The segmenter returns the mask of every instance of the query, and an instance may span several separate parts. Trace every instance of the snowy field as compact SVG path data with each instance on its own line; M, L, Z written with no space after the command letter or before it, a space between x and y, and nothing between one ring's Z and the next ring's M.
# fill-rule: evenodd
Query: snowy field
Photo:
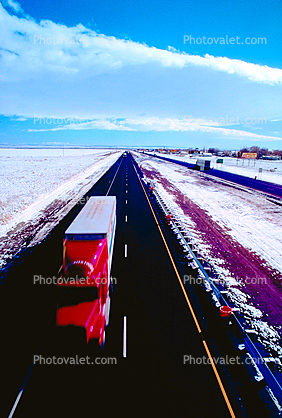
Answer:
M240 159L229 157L223 157L223 164L217 164L216 160L222 157L211 157L211 167L219 170L241 175L252 178L256 177L258 179L282 185L282 160L275 161L259 160L252 160ZM194 164L196 163L197 158L186 156L175 156L167 154L151 153L158 155ZM259 172L261 168L262 172Z
M268 202L265 198L257 196L256 192L252 193L242 194L241 188L235 189L226 188L222 182L216 179L214 183L209 182L202 180L203 176L198 173L191 173L187 174L187 169L181 168L171 167L170 163L166 164L155 160L151 163L145 163L145 167L149 165L156 170L160 171L163 176L171 181L181 192L209 214L213 220L225 230L229 231L230 235L243 246L248 248L264 258L271 266L281 271L281 280L282 278L282 227L281 220L282 210L278 207Z
M1 185L0 208L0 269L21 249L27 245L33 245L41 241L75 204L99 179L114 163L122 153L120 151L104 149L0 149L0 177Z
M251 191L245 191L240 187L226 186L224 182L201 173L192 171L180 166L136 153L137 160L146 178L151 181L171 209L171 213L177 214L181 221L183 227L193 235L194 242L200 249L205 259L213 265L218 273L226 282L230 298L244 314L249 325L260 331L263 338L274 349L282 355L282 351L278 343L281 337L282 311L282 226L281 222L282 208L270 202L263 196Z

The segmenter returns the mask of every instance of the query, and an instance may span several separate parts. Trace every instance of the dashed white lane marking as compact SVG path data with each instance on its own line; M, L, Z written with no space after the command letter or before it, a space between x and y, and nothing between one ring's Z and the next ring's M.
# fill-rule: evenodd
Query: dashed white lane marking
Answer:
M126 358L127 356L127 318L128 317L124 316L123 321L123 357Z
M127 218L128 219L126 214L125 217L125 222L127 222Z
M127 244L125 244L125 258L127 258Z

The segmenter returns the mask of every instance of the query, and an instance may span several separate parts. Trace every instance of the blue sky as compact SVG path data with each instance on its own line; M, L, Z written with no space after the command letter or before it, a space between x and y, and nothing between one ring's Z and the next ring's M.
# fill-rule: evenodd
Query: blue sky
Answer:
M0 5L0 145L100 145L203 147L215 146L231 149L254 145L265 146L271 149L282 149L282 4L280 0L237 2L215 1L127 1L119 2L115 0L91 1L86 0L46 2L3 0Z

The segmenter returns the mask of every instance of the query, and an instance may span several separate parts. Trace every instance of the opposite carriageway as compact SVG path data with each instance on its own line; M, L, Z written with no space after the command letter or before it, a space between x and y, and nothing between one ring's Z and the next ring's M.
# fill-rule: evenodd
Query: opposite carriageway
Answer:
M278 199L277 202L278 204L282 204L281 200L282 198L282 185L277 184L261 180L255 179L240 175L212 168L203 172L207 175L218 178L223 180L227 182L233 183L245 187L265 193L271 197ZM159 159L186 167L192 170L195 170L195 164L190 163L171 158L145 153L143 153L151 157ZM272 201L275 203L276 201Z

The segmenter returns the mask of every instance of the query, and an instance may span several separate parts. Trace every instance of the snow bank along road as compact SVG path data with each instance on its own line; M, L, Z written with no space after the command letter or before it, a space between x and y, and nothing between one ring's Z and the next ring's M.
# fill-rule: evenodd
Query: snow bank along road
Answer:
M25 248L29 248L40 242L111 166L121 154L121 151L96 149L67 149L63 150L55 149L0 149L0 171L1 187L0 210L0 269L15 257L17 253Z
M206 358L236 355L227 336L228 328L208 305L203 307L192 287L183 288L180 284L181 278L187 272L179 259L179 248L170 240L165 226L152 210L152 205L137 175L138 170L130 155L126 158L120 158L86 195L105 195L111 184L110 195L117 195L117 214L118 220L112 274L116 279L114 290L110 323L102 353L96 344L85 347L75 335L61 339L54 333L52 317L56 296L53 286L33 284L33 275L51 277L57 273L62 261L62 241L65 230L77 214L82 206L74 208L54 229L45 241L23 259L22 263L9 271L2 286L0 309L1 328L5 343L1 354L6 366L1 377L6 382L5 397L1 403L2 415L7 416L17 397L18 393L23 393L14 412L15 417L27 416L31 417L90 416L102 413L106 416L119 412L129 417L139 414L173 416L216 417L255 417L255 405L268 415L258 393L258 388L247 376L241 365L207 364ZM88 367L82 365L58 364L57 358L76 358L84 358L88 356L92 364ZM41 356L42 363L34 366L22 392L22 386L35 356ZM124 338L123 331L124 317L127 318L126 356L124 358ZM184 358L203 360L196 362L184 362ZM43 364L45 359L53 359L53 364ZM202 309L208 310L209 315L204 315Z

